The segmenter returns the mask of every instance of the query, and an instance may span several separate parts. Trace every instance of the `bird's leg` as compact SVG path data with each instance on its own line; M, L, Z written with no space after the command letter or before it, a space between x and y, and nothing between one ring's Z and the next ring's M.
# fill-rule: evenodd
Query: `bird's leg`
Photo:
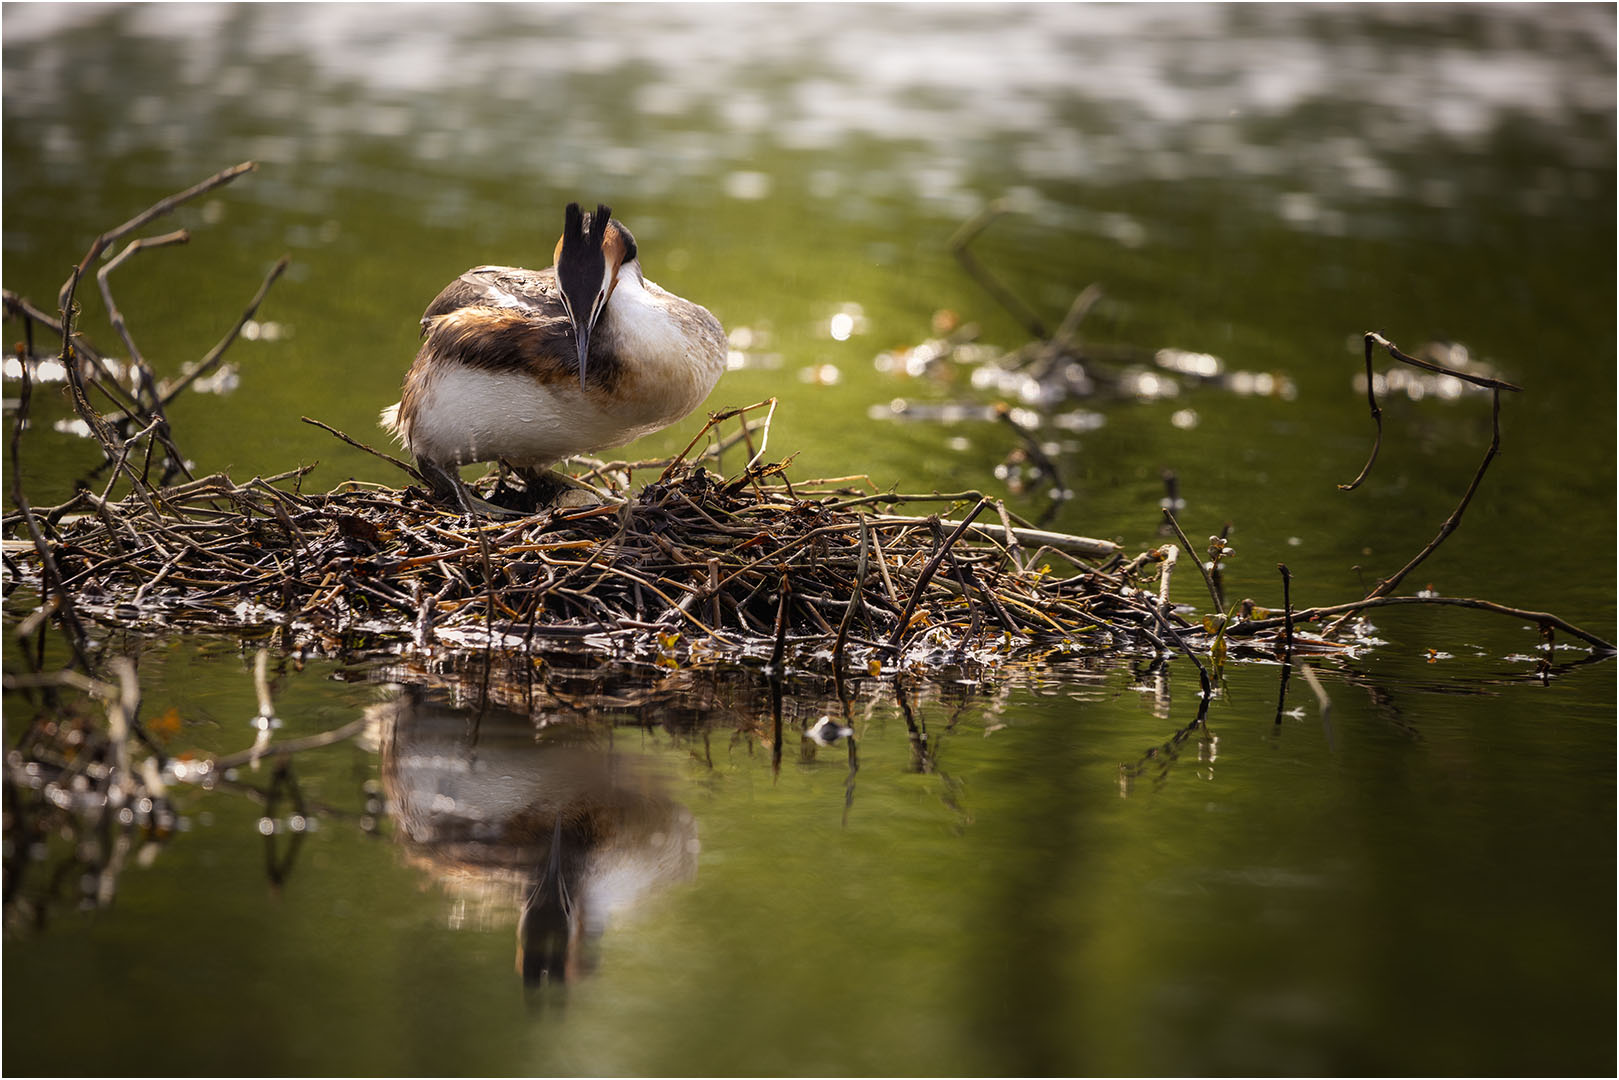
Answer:
M511 517L522 516L517 512L494 504L475 496L458 475L453 466L447 467L435 462L418 457L416 461L418 470L429 483L436 498L455 504L465 513L476 516Z

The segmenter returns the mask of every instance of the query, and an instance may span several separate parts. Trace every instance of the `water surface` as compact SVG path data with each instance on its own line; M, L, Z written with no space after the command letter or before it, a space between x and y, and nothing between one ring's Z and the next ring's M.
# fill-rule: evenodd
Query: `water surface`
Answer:
M881 488L1008 491L1001 477L1018 438L996 421L899 422L888 403L990 404L948 363L916 377L876 360L922 343L943 310L1005 349L1029 336L950 256L951 232L994 198L1011 208L974 250L1051 327L1089 282L1106 288L1082 332L1095 345L1205 352L1293 391L1239 394L1181 379L1173 397L1068 402L1095 419L1040 429L1073 492L1052 527L1155 546L1165 468L1177 472L1194 542L1232 522L1228 592L1279 606L1278 561L1293 568L1297 603L1348 600L1422 547L1454 504L1490 438L1487 398L1389 397L1378 471L1359 492L1337 491L1364 463L1372 427L1353 381L1368 328L1408 348L1452 340L1526 390L1502 404L1503 449L1458 533L1405 585L1550 612L1614 638L1614 33L1611 7L1278 7L9 6L4 9L4 285L46 307L95 234L226 165L253 158L260 170L174 217L191 244L142 254L113 279L133 333L162 376L212 347L283 251L293 264L231 356L236 389L176 403L175 436L200 470L267 475L318 459L311 486L401 477L298 419L309 414L381 446L376 411L395 399L427 300L468 265L546 263L565 201L607 201L635 231L649 277L710 307L733 332L736 360L708 407L781 398L770 444L804 477L868 473ZM267 767L211 791L178 787L179 833L119 876L112 904L81 912L71 837L52 832L16 859L19 817L7 816L7 1072L570 1073L1600 1072L1613 1068L1613 671L1564 646L1543 683L1533 630L1480 614L1402 608L1376 617L1378 647L1315 667L1330 708L1295 674L1279 726L1276 665L1232 667L1199 730L1196 674L1183 659L1053 660L1015 672L948 671L786 683L779 708L758 672L574 673L565 709L438 659L272 658L278 740L373 719L359 738L297 756L293 772L313 831L289 832L294 809ZM237 752L253 742L252 652L230 643L109 635L102 651L137 659L147 720L170 716L169 751ZM631 899L580 933L571 980L526 990L516 949L558 831L608 821L562 850L602 852L592 897ZM45 387L20 459L33 502L59 502L96 458ZM99 706L6 693L8 744L43 708L100 721ZM694 418L623 452L645 457L677 451L700 426ZM109 352L116 338L92 295L85 330ZM807 731L825 714L855 733L823 747ZM1185 564L1174 597L1207 605ZM1047 505L1039 489L1008 497L1032 517ZM469 834L521 818L520 840ZM33 606L21 590L7 600L8 629Z

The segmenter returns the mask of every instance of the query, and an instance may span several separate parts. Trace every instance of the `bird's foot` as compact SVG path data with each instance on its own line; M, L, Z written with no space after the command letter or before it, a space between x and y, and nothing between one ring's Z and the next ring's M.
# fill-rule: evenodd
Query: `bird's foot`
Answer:
M478 497L461 479L453 468L417 458L418 470L431 487L434 496L441 501L454 505L464 513L474 516L501 518L512 518L525 516L523 511L501 506Z

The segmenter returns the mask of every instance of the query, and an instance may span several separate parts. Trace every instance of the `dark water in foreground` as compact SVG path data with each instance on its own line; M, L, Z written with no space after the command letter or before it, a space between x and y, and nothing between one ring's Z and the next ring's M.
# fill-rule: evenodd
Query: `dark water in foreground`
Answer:
M1360 332L1376 328L1408 349L1452 339L1526 390L1503 403L1503 450L1459 532L1406 586L1546 610L1614 638L1614 32L1612 8L564 7L118 6L3 8L4 286L45 306L95 233L228 164L253 157L260 171L173 219L194 237L119 270L118 298L143 349L166 376L213 345L280 253L294 261L232 357L236 389L181 399L171 417L198 470L267 475L318 458L312 486L398 477L297 419L310 414L380 445L374 414L396 395L425 301L465 266L546 261L562 202L605 200L635 229L649 277L714 309L737 350L709 408L781 397L770 444L804 477L867 473L880 486L1003 493L1016 438L1002 424L897 419L1012 395L910 353L946 308L1004 348L1028 335L962 272L945 245L957 225L994 197L1013 207L974 247L1050 326L1092 280L1107 292L1083 327L1088 342L1206 353L1271 381L1064 403L1030 413L1073 492L1052 527L1153 546L1165 467L1178 472L1194 541L1233 522L1229 592L1279 605L1275 563L1287 561L1303 603L1345 600L1418 550L1452 506L1490 435L1487 398L1391 395L1377 474L1351 496L1335 489L1363 464L1371 428L1354 386ZM213 790L174 784L178 831L158 849L130 846L111 903L81 905L86 836L13 770L7 793L3 1064L6 1073L1604 1073L1614 1068L1614 672L1561 637L1548 684L1534 678L1536 634L1508 619L1404 608L1376 618L1381 644L1357 656L1296 666L1280 725L1275 664L1232 666L1199 731L1196 673L1181 659L1102 662L1056 657L1009 672L950 671L786 683L778 704L758 673L547 666L534 683L433 657L384 664L270 657L277 741L365 722L351 739L298 755L291 777L246 767ZM170 752L236 753L254 740L253 653L232 643L108 634L102 653L136 660L145 719ZM23 478L36 504L57 501L95 458L47 387L22 448ZM38 714L102 724L98 704L7 689L7 749ZM571 942L539 903L560 878L581 917ZM565 988L524 993L523 958L573 976ZM691 419L625 453L668 454L697 430ZM825 715L854 732L823 747L807 731ZM6 600L7 637L37 601L20 589ZM107 349L116 339L92 296L86 331ZM1009 497L1031 517L1046 507L1040 490ZM1206 603L1186 565L1176 599Z

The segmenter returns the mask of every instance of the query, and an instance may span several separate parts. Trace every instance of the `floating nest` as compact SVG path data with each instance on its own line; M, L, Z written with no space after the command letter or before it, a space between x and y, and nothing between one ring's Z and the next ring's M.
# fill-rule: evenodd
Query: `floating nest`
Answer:
M683 456L662 464L656 478L630 493L633 465L599 466L591 475L603 485L588 505L548 507L511 521L452 513L413 485L402 490L352 484L322 495L298 490L305 471L238 484L221 474L166 488L144 488L114 502L85 490L64 506L28 515L40 538L4 542L13 579L99 623L157 631L207 631L276 638L282 648L340 654L448 648L522 649L565 642L670 668L741 656L789 667L1002 661L1041 652L1176 651L1206 644L1207 627L1165 604L1171 546L1127 556L1116 543L1033 528L981 493L901 495L853 485L854 478L791 484L781 464L752 464L729 480ZM905 516L885 511L916 500L947 503L944 515ZM1277 646L1275 632L1259 631L1245 643L1265 650ZM499 499L500 477L482 481L485 495ZM25 527L23 513L5 519L8 534Z

